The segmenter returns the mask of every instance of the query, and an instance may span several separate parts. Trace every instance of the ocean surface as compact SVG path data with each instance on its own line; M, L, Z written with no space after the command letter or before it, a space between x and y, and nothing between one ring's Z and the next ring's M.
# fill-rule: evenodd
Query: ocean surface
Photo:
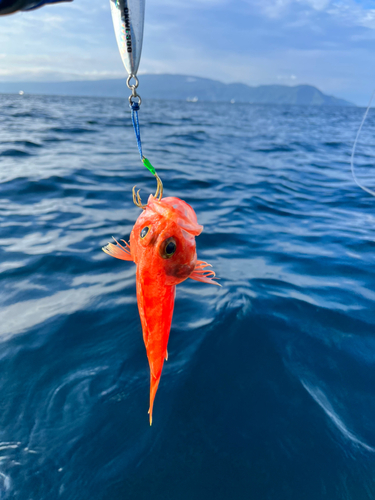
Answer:
M131 190L136 183L144 200L157 187L154 179L140 162L126 100L86 98L0 95L0 499L31 500L316 500L375 499L375 200L353 184L349 163L352 144L364 109L144 101L140 115L144 151L164 182L165 196L178 196L193 206L205 231L197 239L198 258L212 263L223 288L188 280L178 287L168 355L155 403L153 425L148 423L149 372L136 301L134 264L109 257L100 250L113 237L127 239L140 210L133 204ZM375 188L375 115L371 112L357 147L357 175L366 186Z

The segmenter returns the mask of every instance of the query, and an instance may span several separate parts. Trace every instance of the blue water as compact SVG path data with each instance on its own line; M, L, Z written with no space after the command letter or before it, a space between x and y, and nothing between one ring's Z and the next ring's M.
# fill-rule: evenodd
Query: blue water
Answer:
M140 211L132 202L131 187L137 183L144 201L157 184L140 163L126 100L2 95L0 99L0 499L33 500L193 500L314 500L373 499L375 495L375 289L374 251L375 200L360 190L350 177L349 152L364 110L359 109L172 102L144 102L140 115L145 154L156 167L164 183L166 196L179 196L193 206L205 231L197 239L198 258L210 262L221 279L222 289L189 280L179 285L166 364L155 403L153 427L148 424L149 373L135 297L135 265L105 256L101 249L113 236L127 238ZM374 116L370 114L358 147L358 178L374 189Z

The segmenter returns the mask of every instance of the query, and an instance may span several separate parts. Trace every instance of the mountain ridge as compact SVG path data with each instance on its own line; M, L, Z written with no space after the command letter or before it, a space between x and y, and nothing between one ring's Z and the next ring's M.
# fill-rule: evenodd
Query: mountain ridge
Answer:
M243 83L223 83L219 81L206 78L184 75L158 74L139 75L140 85L138 90L142 98L150 99L228 102L237 102L257 104L280 104L326 106L356 106L348 101L325 94L315 87L307 84L293 86L281 85L262 85L253 87ZM33 94L100 97L120 97L127 98L129 94L125 78L119 79L69 81L61 82L0 82L0 93L16 94L22 91L27 94Z

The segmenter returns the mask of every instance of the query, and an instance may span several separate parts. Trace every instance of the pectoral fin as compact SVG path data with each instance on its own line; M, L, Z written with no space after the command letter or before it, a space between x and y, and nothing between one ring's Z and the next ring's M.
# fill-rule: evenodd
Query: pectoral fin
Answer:
M214 280L219 278L215 278L215 273L213 270L205 269L207 267L212 267L211 265L203 261L197 261L196 265L193 272L190 274L189 278L193 279L194 280L219 286L222 286L217 282Z
M113 238L116 243L116 245L109 243L105 246L101 248L105 253L114 257L122 260L133 261L133 259L131 255L130 246L128 243L123 240L125 247L123 246L113 237Z

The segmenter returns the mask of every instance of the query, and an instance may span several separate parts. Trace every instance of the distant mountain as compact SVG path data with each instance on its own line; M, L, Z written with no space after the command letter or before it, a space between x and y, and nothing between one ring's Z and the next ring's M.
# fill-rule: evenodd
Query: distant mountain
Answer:
M287 86L283 85L265 85L254 87L239 83L228 84L205 78L177 75L161 74L155 75L151 74L139 75L140 84L139 91L142 98L150 99L204 101L235 102L243 102L261 104L283 104L329 106L352 106L355 105L345 100L323 94L320 90L315 87L308 85ZM46 82L32 82L0 83L0 93L18 93L22 91L27 94L111 97L127 97L129 93L125 79L86 81Z

